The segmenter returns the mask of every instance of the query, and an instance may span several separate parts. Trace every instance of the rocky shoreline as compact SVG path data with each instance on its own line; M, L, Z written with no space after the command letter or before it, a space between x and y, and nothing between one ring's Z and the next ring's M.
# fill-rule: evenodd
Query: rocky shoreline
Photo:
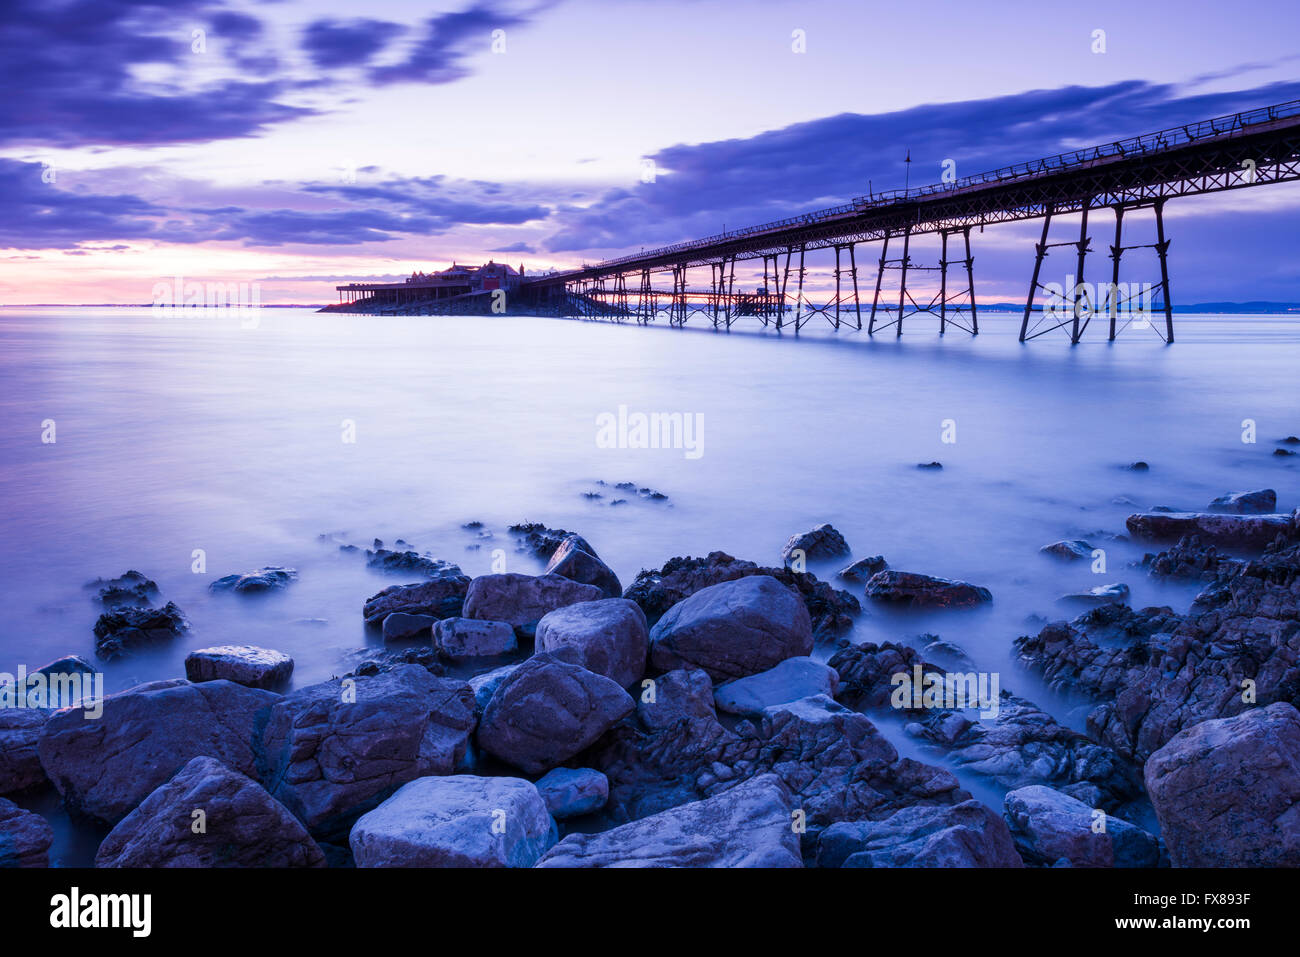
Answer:
M1037 705L977 671L957 645L930 637L919 645L848 641L865 603L945 610L953 614L997 599L983 586L890 567L881 555L859 557L829 524L790 538L776 567L713 552L643 571L626 587L582 535L534 524L511 528L522 548L547 563L542 574L465 575L455 564L375 541L366 564L416 580L380 590L357 611L385 643L345 676L288 691L294 661L276 650L231 644L190 651L183 676L141 685L92 703L58 708L43 694L63 677L93 673L91 662L71 656L31 673L0 716L0 866L44 866L54 837L48 822L8 798L53 788L69 814L106 829L96 866L420 866L1107 867L1300 865L1300 550L1300 512L1278 513L1271 489L1221 496L1204 512L1151 511L1129 517L1129 535L1169 546L1142 562L1141 573L1202 586L1187 612L1127 606L1128 587L1119 582L1066 598L1087 610L1010 640L1026 674L1091 707L1085 732L1066 727ZM94 628L94 653L108 661L181 638L189 624L146 575L133 571L90 585L104 610ZM270 566L217 579L211 590L236 596L294 586L296 570ZM1006 790L1004 805L994 811L961 786L953 767ZM894 721L936 765L902 755L879 728ZM1089 543L1071 540L1043 547L1057 561L1087 560ZM805 568L834 561L839 588ZM1160 836L1140 825L1154 813Z

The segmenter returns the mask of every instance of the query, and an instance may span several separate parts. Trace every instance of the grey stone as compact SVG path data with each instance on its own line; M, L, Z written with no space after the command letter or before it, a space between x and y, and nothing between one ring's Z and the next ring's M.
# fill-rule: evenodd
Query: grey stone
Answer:
M1276 491L1272 489L1259 489L1261 490L1242 491L1225 494L1213 500L1206 510L1211 512L1237 514L1266 514L1275 512L1277 499Z
M716 720L712 681L705 671L694 668L672 670L654 679L653 696L642 690L637 699L637 715L644 726L653 731L671 727L684 720L706 719Z
M593 601L606 597L597 586L576 582L557 574L534 576L515 573L480 575L470 583L464 606L464 617L508 622L522 633L532 634L536 625L546 614L559 608L585 601Z
M796 553L801 553L805 561L819 561L837 558L850 554L850 549L842 534L829 524L823 523L806 532L791 536L781 551L783 563L788 566L794 561Z
M552 651L565 646L577 649L580 654L580 663L589 670L609 678L623 688L630 686L644 675L649 641L646 619L643 611L634 602L620 598L610 598L571 605L548 613L536 624L536 651Z
M603 562L579 535L567 535L551 557L544 574L557 574L574 581L598 587L608 599L622 597L622 586L616 574Z
M453 618L440 621L434 630L433 644L440 654L451 660L486 657L494 657L511 653L517 650L517 639L513 628L508 622L463 618Z
M833 669L808 657L795 657L787 660L764 672L718 686L713 693L717 709L731 714L746 715L758 713L769 707L820 694L834 696L839 678Z
M1004 815L1022 858L1030 864L1052 866L1063 860L1073 867L1157 867L1160 860L1159 842L1154 836L1128 822L1106 814L1096 807L1050 787L1034 785L1009 791L1004 798Z
M550 815L559 821L584 815L600 810L608 800L608 780L602 772L588 768L554 768L535 783Z
M405 612L393 612L384 617L381 628L382 636L385 643L416 640L427 638L432 639L432 629L441 619L431 615Z
M49 866L49 852L54 836L52 828L41 816L23 809L7 799L0 798L0 868L44 868Z
M293 672L294 662L292 658L278 651L247 645L235 645L199 649L190 653L185 660L186 677L193 682L226 679L251 688L275 689L287 683Z
M887 570L877 573L866 584L866 597L879 601L920 608L967 608L991 601L992 597L988 589L965 582L902 571Z
M823 830L818 837L816 847L816 865L823 868L942 867L1018 868L1023 866L1006 825L996 814L977 801L969 800L953 806L916 806L904 808L881 820L838 822Z

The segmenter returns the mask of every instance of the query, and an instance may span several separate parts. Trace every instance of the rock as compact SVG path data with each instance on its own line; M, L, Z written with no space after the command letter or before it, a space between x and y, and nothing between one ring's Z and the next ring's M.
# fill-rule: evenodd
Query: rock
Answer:
M298 690L274 703L262 737L265 749L259 775L266 788L317 836L328 839L344 832L357 815L377 805L405 782L425 775L450 775L462 764L475 723L473 694L467 683L436 677L418 665L402 665L373 676L329 681Z
M423 777L407 783L380 806L361 817L352 829L349 841L358 867L531 867L556 841L556 828L536 787L526 780L504 777L484 777L462 774L449 777Z
M25 810L7 799L0 798L0 868L44 868L49 866L49 851L54 839L53 829L41 816Z
M461 615L470 579L457 570L453 573L449 571L429 581L415 584L390 586L368 599L364 606L363 613L367 626L378 627L388 615L397 612L426 615L441 619Z
M267 566L248 573L228 575L211 583L209 587L212 592L231 591L238 593L257 593L285 588L297 578L296 570L280 566Z
M544 561L548 561L567 538L574 538L578 547L592 556L597 556L596 551L580 536L562 529L551 529L540 523L522 523L509 526L508 531L520 539L519 550L527 552Z
M536 626L536 651L553 651L561 647L571 647L578 650L582 667L609 678L625 689L641 679L645 672L649 638L644 612L632 601L620 598L610 598L580 603L557 609L546 614Z
M926 663L915 649L890 642L878 644L869 642L855 645L848 644L840 648L829 660L828 665L838 676L838 688L835 697L854 708L877 709L890 707L893 688L892 677L897 674L912 675L915 666L920 665L925 673L941 673L941 669Z
M476 713L481 716L492 696L501 683L521 665L519 664L510 664L470 678L468 683L474 696Z
M515 652L518 646L514 629L509 622L462 618L450 618L438 622L433 632L433 644L441 655L452 660L501 656Z
M1064 861L1073 867L1131 867L1154 868L1161 862L1159 841L1152 835L1130 823L1099 811L1095 807L1053 788L1034 784L1011 791L1005 795L1004 815L1021 857L1031 865L1052 866ZM1104 821L1104 830L1095 830L1099 821Z
M653 679L653 695L649 701L644 690L638 698L636 707L638 718L645 727L653 731L671 727L684 720L705 719L716 720L712 682L707 673L699 669L677 669Z
M108 662L132 654L147 648L168 642L184 633L189 627L179 608L170 600L162 609L123 607L101 614L94 626L97 655Z
M1213 500L1206 509L1210 512L1240 514L1261 514L1274 513L1276 509L1276 491L1272 489L1260 489L1262 490L1242 491L1225 494Z
M1126 467L1128 471L1137 472L1144 472L1149 471L1150 467L1149 464L1144 461L1136 461Z
M632 698L612 680L557 657L554 653L541 652L519 666L501 682L484 710L477 737L482 748L502 760L531 774L543 773L581 751L636 708Z
M293 658L278 651L247 645L208 647L191 652L185 660L186 677L193 683L224 679L252 688L275 689L288 683L294 668Z
M1293 450L1277 448L1273 451L1272 455L1275 457L1291 457L1300 454Z
M599 811L608 799L608 780L603 773L589 768L573 769L556 767L536 782L536 787L552 817L560 821Z
M1145 783L1173 864L1178 867L1300 867L1300 714L1291 704L1279 702L1251 709L1233 717L1205 721L1179 732L1146 761Z
M414 551L396 551L385 549L377 539L375 549L366 551L366 563L367 567L390 573L400 572L417 574L434 580L463 578L462 570L454 563L423 556Z
M1292 516L1288 514L1259 514L1243 515L1208 512L1148 512L1131 515L1126 522L1129 532L1139 539L1158 541L1176 541L1186 535L1198 535L1204 542L1222 547L1262 549L1280 536L1287 540L1296 538Z
M1130 596L1130 589L1125 583L1111 583L1105 585L1097 586L1086 591L1067 594L1057 600L1064 603L1088 605L1126 604Z
M1176 545L1156 555L1148 555L1143 562L1153 578L1175 581L1199 581L1203 583L1225 582L1241 570L1245 563L1241 560L1221 555L1213 544L1204 545L1198 535L1188 535L1180 539Z
M816 846L816 865L823 868L856 867L1024 867L1005 823L979 801L969 800L953 806L920 806L904 808L879 821L855 821L835 823L820 833Z
M136 570L129 570L123 575L113 579L99 579L86 585L87 589L97 589L96 598L107 610L122 607L145 607L151 605L159 596L159 590L156 583Z
M854 562L836 574L838 578L857 584L863 584L875 574L886 569L889 565L882 556L872 556Z
M762 775L707 799L686 804L598 834L570 834L540 860L539 867L801 867L800 843L792 825L796 806L788 789L775 775Z
M1292 435L1278 441L1285 444L1294 445L1300 445L1300 437Z
M544 575L556 574L577 582L598 587L608 599L622 597L622 586L616 574L600 560L580 536L568 535L563 540L549 560Z
M924 659L942 664L948 664L963 670L975 670L974 662L961 646L950 641L944 640L933 634L928 634L917 637L916 642L919 646L918 650Z
M12 794L46 784L47 778L38 754L37 745L41 730L54 712L46 709L18 708L2 708L0 712L0 794Z
M1092 558L1093 547L1086 541L1079 540L1057 541L1041 548L1040 552L1066 561L1088 560Z
M419 640L427 637L431 639L433 626L441 620L432 615L403 612L394 612L383 618L381 630L384 643Z
M806 607L792 591L770 576L751 576L706 587L669 609L651 631L651 662L662 671L689 665L703 669L716 681L742 677L764 671L790 657L810 654L813 646L811 623Z
M973 607L992 600L989 589L962 582L915 573L887 570L878 573L869 580L866 587L867 598L919 608L964 608Z
M935 471L942 470L943 468L942 464L937 461L933 461L926 463L918 463L916 468L920 470L928 470Z
M580 602L600 600L606 596L597 586L576 582L556 574L534 576L516 573L481 575L471 582L465 600L464 617L508 622L522 634L532 634L538 622L551 611Z
M672 606L708 586L756 575L770 576L798 593L804 602L813 624L814 637L820 639L837 637L851 630L854 617L862 610L859 601L847 591L835 589L809 572L795 572L788 568L762 567L715 550L705 558L673 558L659 570L642 570L624 596L636 602L646 614L648 623L653 626Z
M748 715L760 713L769 707L820 694L833 696L838 682L838 677L833 669L808 657L794 657L786 660L766 671L721 685L713 691L717 709L731 714Z
M152 792L109 833L95 857L95 867L325 867L325 856L296 818L254 781L210 757L197 757L186 764L175 776ZM196 811L202 811L203 830L195 831Z
M42 766L72 812L115 825L151 793L196 756L212 757L242 774L255 774L257 732L268 708L280 699L276 694L221 680L193 683L181 678L144 684L103 699L101 718L87 721L82 709L59 710L45 723L37 743Z
M806 532L791 536L782 549L782 560L784 565L789 566L794 560L798 551L806 561L820 561L833 559L850 554L851 550L842 534L829 524L823 523Z

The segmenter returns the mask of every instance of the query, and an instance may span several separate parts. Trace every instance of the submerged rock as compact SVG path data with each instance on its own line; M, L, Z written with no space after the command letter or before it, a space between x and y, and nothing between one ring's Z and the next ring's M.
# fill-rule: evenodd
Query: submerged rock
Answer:
M197 757L186 764L176 775L156 789L106 836L95 857L95 867L325 867L325 856L296 818L254 781L210 757Z
M1022 867L1023 863L1015 848L1005 822L978 801L970 800L953 806L920 806L904 808L881 820L839 822L820 833L816 847L816 865L823 868L892 867Z
M278 651L249 645L233 645L200 649L190 653L185 660L186 677L193 682L226 679L251 688L274 689L287 683L293 672L294 662L292 658Z
M651 661L657 669L668 670L684 666L699 667L716 681L742 677L764 671L791 657L811 654L813 643L810 617L802 601L788 588L770 576L751 576L706 587L670 608L651 630Z
M111 661L168 642L182 635L188 628L188 623L177 606L169 600L163 608L121 607L100 615L94 626L96 653L102 660Z
M582 667L609 678L625 689L641 678L645 672L649 638L645 614L634 602L619 597L583 602L554 610L546 614L537 624L535 648L538 652L553 651L564 646L577 649Z
M440 619L460 616L471 579L457 571L449 571L429 581L415 584L391 586L372 596L366 601L363 612L367 626L379 627L387 616L398 612L431 616Z
M519 539L519 550L529 553L544 561L548 561L567 538L574 538L579 548L591 555L596 555L595 550L580 536L562 529L551 529L541 523L520 523L508 527L508 531Z
M1172 862L1177 867L1300 867L1300 821L1296 810L1300 803L1300 715L1292 705L1279 702L1228 718L1204 721L1177 734L1147 760L1144 777Z
M1212 501L1206 509L1210 512L1241 514L1265 514L1275 512L1277 498L1276 491L1272 489L1259 489L1261 490L1241 491L1222 495Z
M854 562L836 574L838 578L857 584L863 584L875 574L886 569L889 565L883 557L878 555L864 558Z
M823 523L806 532L791 536L781 551L783 565L790 566L798 554L806 561L823 561L841 557L850 554L851 550L843 535L830 524Z
M383 548L381 543L376 539L375 549L366 551L366 563L367 567L390 573L414 573L430 579L455 578L464 575L457 564L422 555L412 550L396 551Z
M1147 512L1129 516L1126 522L1129 532L1139 539L1158 541L1176 541L1187 535L1198 535L1204 542L1224 547L1262 549L1280 536L1286 541L1296 538L1296 529L1292 514L1255 514L1245 515L1210 512Z
M358 867L530 867L556 842L556 828L535 785L519 778L458 775L447 777L423 777L406 784L375 809L362 816L351 830L349 842Z
M556 609L582 602L599 600L606 596L597 586L577 582L556 574L537 576L514 573L481 575L471 582L465 598L464 617L508 622L520 633L532 634L539 620Z
M159 596L159 589L155 582L136 570L129 570L115 579L98 579L88 584L87 588L96 590L96 598L107 610L125 606L144 607L151 605Z
M792 657L764 672L735 680L719 686L714 690L714 700L718 709L729 714L748 715L759 714L770 707L817 695L834 695L839 678L834 670L808 657Z
M1039 551L1052 557L1069 561L1088 560L1092 558L1093 547L1087 541L1077 540L1067 540L1056 542L1042 547Z
M1244 561L1220 554L1214 544L1203 544L1198 535L1189 535L1181 538L1176 545L1165 551L1144 558L1143 564L1149 568L1149 573L1153 578L1176 581L1197 581L1208 583L1227 580L1240 571L1244 565Z
M11 868L44 868L49 866L49 850L53 843L54 836L53 829L40 815L25 810L7 799L0 798L0 869Z
M229 575L212 582L209 587L212 592L229 591L237 593L257 593L285 588L298 578L295 569L279 566L267 566L247 573Z
M552 817L563 820L592 813L601 809L608 799L608 781L604 773L588 768L554 768L535 783L536 787Z
M557 574L574 581L598 587L608 599L622 597L622 586L617 576L595 553L579 535L567 535L549 559L544 574Z
M916 573L887 570L878 573L869 580L866 587L866 597L879 601L894 603L920 608L969 608L993 600L989 590L966 582L946 579Z
M544 867L801 867L800 843L792 825L795 804L789 791L775 775L762 775L705 800L685 804L599 834L571 834L549 851L537 865Z
M1130 596L1130 587L1123 583L1111 583L1091 588L1086 591L1067 594L1060 598L1059 602L1082 605L1093 605L1126 604Z
M1160 844L1154 836L1134 825L1105 813L1061 791L1046 786L1032 785L1008 792L1005 797L1004 814L1021 857L1031 865L1052 866L1064 862L1073 867L1130 867L1153 868L1160 864Z

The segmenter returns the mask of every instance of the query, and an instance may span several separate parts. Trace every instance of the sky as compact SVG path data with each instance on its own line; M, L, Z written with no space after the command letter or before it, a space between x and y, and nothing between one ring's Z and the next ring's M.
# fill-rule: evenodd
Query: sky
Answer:
M257 284L262 304L332 302L339 282L388 279L459 262L506 261L532 271L562 268L844 202L864 192L939 181L946 161L962 175L1254 107L1300 99L1300 3L1259 0L1237 11L1216 2L832 2L757 0L526 0L436 4L391 0L4 0L0 16L0 303L147 303L160 280ZM1166 211L1174 301L1300 300L1300 183L1171 201ZM982 302L1023 299L1040 224L995 226L973 237L978 295ZM834 255L810 258L810 289L828 283ZM1133 252L1131 281L1155 278L1158 266ZM1149 216L1136 214L1130 242L1151 242ZM917 242L913 257L938 257L937 240ZM1045 268L1064 284L1069 256ZM1093 248L1111 242L1106 219Z

